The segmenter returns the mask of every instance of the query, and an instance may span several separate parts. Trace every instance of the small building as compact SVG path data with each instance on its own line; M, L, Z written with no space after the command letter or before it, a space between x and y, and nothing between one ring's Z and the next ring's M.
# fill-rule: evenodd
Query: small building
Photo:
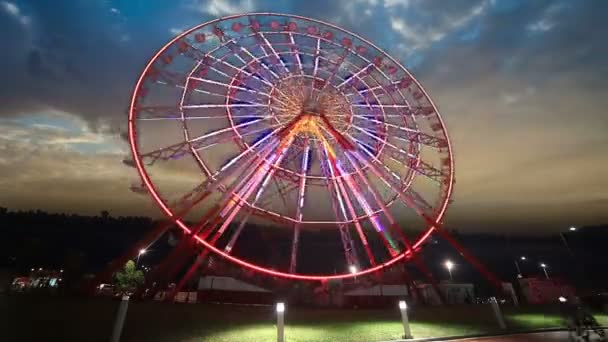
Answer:
M378 284L368 287L360 287L344 292L344 303L346 306L369 307L381 307L394 305L398 300L406 298L408 295L408 289L406 285L398 284Z
M539 304L556 303L560 296L567 297L572 297L576 295L575 288L559 279L548 279L531 277L533 278L520 278L519 282L522 294L523 297L528 304Z
M437 285L439 290L445 298L446 304L469 304L474 302L474 285L470 283L453 283L443 282ZM418 301L422 303L430 305L442 305L441 300L435 291L434 287L430 284L423 283L421 284L417 284L417 288L418 292L422 298Z
M214 302L231 303L254 304L274 304L274 295L271 291L235 278L223 276L203 276L199 278L198 287L198 293L197 298L198 302Z

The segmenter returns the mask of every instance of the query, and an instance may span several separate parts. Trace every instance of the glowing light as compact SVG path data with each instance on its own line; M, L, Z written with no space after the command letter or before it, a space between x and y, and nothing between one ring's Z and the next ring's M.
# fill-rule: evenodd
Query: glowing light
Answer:
M285 304L282 302L278 302L276 305L276 312L279 313L283 313L285 310Z
M40 271L41 271L44 269L42 268L37 269Z
M350 273L354 274L357 273L357 267L354 265L350 265L349 268Z
M561 296L558 298L559 302L563 303L567 302L567 299L565 297Z
M146 249L140 249L139 251L139 255L142 255L146 253Z
M33 267L31 270L32 272L36 270L34 269Z
M523 261L527 260L528 259L524 256L522 256L519 258Z
M400 300L402 301L399 301L399 308L402 310L406 310L407 308L407 304L404 300Z
M545 268L548 266L544 263L542 263L541 262L540 267Z
M573 226L568 229L571 231L576 231L577 229L577 228Z
M452 269L454 265L450 260L448 260L445 262L445 266L448 270L452 270Z

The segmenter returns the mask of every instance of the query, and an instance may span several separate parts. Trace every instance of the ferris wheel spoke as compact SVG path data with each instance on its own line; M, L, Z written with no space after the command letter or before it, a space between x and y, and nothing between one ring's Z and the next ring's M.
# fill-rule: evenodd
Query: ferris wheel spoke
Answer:
M219 62L235 70L237 74L242 73L250 77L254 78L268 86L273 88L273 84L264 78L248 71L244 69L250 64L241 57L237 54L233 55L244 65L240 68L221 59L215 57L211 55L208 56L216 62Z
M352 176L345 173L340 164L336 163L335 167L338 177L341 177L349 186L349 188L354 195L355 199L363 210L376 231L380 236L391 257L397 254L398 247L392 239L389 233L385 229L381 223L366 199L357 182L353 181ZM355 169L358 169L358 165L352 164Z
M274 78L279 79L280 79L280 76L273 71L267 64L267 63L262 60L263 57L259 57L255 56L252 52L245 47L241 45L238 45L243 52L258 63L271 74ZM264 48L261 49L264 51L265 55L268 55Z
M335 179L347 209L351 217L356 230L363 245L371 265L375 265L376 263L375 258L371 250L366 237L364 233L353 205L346 190L341 178L337 174L338 171L335 168L335 159L332 157L325 144L323 144L325 156L327 159L330 172L333 179Z
M413 210L426 220L434 209L420 194L410 188L405 191L401 189L399 185L386 174L386 171L381 168L376 167L373 162L364 157L357 151L352 151L353 156L354 156L365 165L368 166L372 173L388 186L402 201L407 206Z
M281 58L273 46L268 40L264 34L263 32L258 32L258 34L264 42L266 46L268 46L272 53L278 60L278 62L282 65L285 70L285 71L288 75L290 72L285 63ZM267 53L263 47L263 51L264 51L266 55Z
M389 227L400 239L404 245L408 250L411 250L410 244L407 238L403 232L398 227L395 219L386 205L383 200L376 187L372 185L368 178L366 174L357 163L349 154L345 153L344 155L348 160L354 168L357 174L371 194L373 198L376 203L381 209L384 215L387 219L389 223Z
M440 149L449 147L446 139L431 135L405 126L401 126L384 121L373 119L368 116L354 116L377 124L386 126L387 128L395 139L412 143L419 143L423 145ZM435 129L440 131L440 126ZM395 116L400 117L400 114Z
M236 85L232 85L230 84L212 80L191 76L190 75L189 79L193 80L210 84L217 85L228 88L229 89L235 89L255 94L264 95L262 96L270 97L270 94L263 92L257 91L244 87Z
M299 183L298 200L296 208L296 222L294 225L294 233L292 241L291 255L290 268L289 266L290 273L295 273L297 265L297 255L301 222L303 217L303 210L305 198L306 186L306 177L307 177L310 154L310 142L307 138L305 141L304 150L302 157L299 179Z
M317 141L316 140L315 147L323 176L324 174L325 183L329 190L332 208L337 221L348 221L348 217L335 177L332 177L327 160L323 157L321 145L321 142ZM356 269L360 269L360 265L357 256L356 250L347 225L343 223L337 223L348 268L349 270L353 265Z
M321 39L322 38L318 37L316 43L316 47L314 55L314 67L312 76L311 89L311 97L314 93L315 85L315 81L316 81L319 64L319 57L321 53L320 49Z
M290 32L289 33L289 37L290 45L289 43L291 53L294 57L296 61L298 68L299 71L301 75L304 75L301 58L298 50L296 46L294 35Z
M367 72L367 70L371 67L375 65L371 63L357 71L356 73L349 77L345 79L344 80L344 81L337 85L336 88L340 88L347 84L348 82L354 78L359 78L359 74L360 75Z
M437 183L441 184L447 175L445 172L425 162L418 156L410 153L402 149L387 141L383 140L366 130L353 125L353 127L362 131L367 135L376 139L392 149L388 154L392 160L412 170L418 174L424 176ZM354 138L351 134L350 138L361 144L361 140Z

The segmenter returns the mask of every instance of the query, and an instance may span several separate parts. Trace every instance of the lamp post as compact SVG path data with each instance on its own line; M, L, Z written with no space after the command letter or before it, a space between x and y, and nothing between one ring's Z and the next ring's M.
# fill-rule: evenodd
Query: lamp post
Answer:
M523 273L522 275L521 269L519 263L517 259L515 259L514 262L516 267L517 273L517 277L519 278L523 278ZM521 256L520 259L521 261L525 261L526 259L526 257L525 256Z
M138 253L138 255L136 259L136 267L137 267L139 260L139 259L142 255L146 253L146 249L140 249Z
M547 279L551 279L550 278L546 269L547 267L548 266L544 263L541 263L540 266L542 268Z
M280 342L284 342L284 317L285 305L283 302L279 302L276 304L277 320L277 341Z
M450 260L447 260L445 263L445 267L446 267L449 273L450 279L450 281L453 281L452 269L454 265Z
M568 242L564 234L564 232L560 232L560 237L563 243L569 254L573 257L574 257L574 254L568 243ZM569 229L570 232L575 232L577 231L577 227L571 226Z
M407 339L411 339L413 338L411 333L408 316L407 313L407 303L403 300L402 300L398 302L399 306L399 307L401 315L404 332L404 338Z

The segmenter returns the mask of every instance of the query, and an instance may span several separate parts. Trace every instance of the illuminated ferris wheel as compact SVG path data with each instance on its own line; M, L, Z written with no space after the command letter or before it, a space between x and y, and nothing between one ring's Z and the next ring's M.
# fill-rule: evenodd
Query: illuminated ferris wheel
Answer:
M191 28L174 38L151 58L136 84L129 112L129 135L133 156L132 164L139 171L143 187L166 214L189 235L205 247L203 254L210 251L250 269L286 278L319 280L348 277L373 272L410 256L420 248L442 219L450 200L454 179L454 164L446 128L435 105L417 80L396 60L364 38L331 24L299 16L267 13L252 13L221 18ZM332 250L319 252L339 261L340 267L333 272L315 270L302 264L317 247L305 245L315 233L336 240ZM243 251L255 229L265 236L264 243L256 247L260 251L284 248L278 257L257 260Z

